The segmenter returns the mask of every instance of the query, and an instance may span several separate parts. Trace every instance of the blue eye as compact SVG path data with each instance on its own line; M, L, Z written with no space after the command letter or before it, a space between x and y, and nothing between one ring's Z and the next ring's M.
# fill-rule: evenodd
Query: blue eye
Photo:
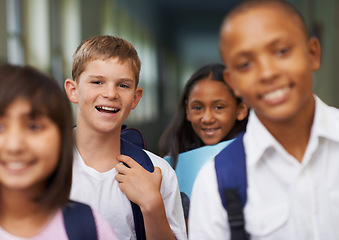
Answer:
M91 83L98 85L102 84L102 82L98 81L92 81Z
M219 105L221 106L216 106L215 109L220 110L224 109L224 106Z
M124 88L129 88L129 85L125 84L119 84L119 87Z

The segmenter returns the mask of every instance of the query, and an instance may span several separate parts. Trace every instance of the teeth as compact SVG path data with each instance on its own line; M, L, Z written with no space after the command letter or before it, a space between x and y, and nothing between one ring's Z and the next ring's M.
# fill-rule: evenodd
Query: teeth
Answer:
M7 163L6 165L8 169L15 170L19 170L25 168L27 165L27 163L19 162L9 162L11 163Z
M108 111L117 111L117 109L103 106L104 107L99 107L100 109Z
M205 131L216 131L218 129L216 128L212 129L202 129Z
M268 93L264 95L263 94L263 99L266 100L270 100L281 97L287 92L289 91L289 87L287 86L285 87L272 92Z

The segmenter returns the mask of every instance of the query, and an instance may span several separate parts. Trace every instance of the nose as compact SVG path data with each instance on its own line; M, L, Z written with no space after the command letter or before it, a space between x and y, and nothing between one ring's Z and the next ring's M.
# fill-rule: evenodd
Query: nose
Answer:
M1 136L2 140L0 144L2 144L3 149L8 153L21 153L24 148L25 144L25 140L24 131L19 128L15 126L11 126L2 133Z
M118 96L117 88L114 86L107 84L109 85L105 86L105 88L102 94L102 95L104 98L113 99L117 98Z
M203 114L201 120L203 124L210 124L214 123L215 119L213 113L210 109L206 109Z
M277 78L279 74L278 67L274 59L268 56L262 56L258 61L258 71L259 79L264 82L268 82L272 81Z

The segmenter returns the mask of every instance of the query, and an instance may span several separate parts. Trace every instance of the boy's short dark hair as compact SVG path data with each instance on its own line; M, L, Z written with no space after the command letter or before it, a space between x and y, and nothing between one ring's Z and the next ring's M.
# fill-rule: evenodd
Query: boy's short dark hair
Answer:
M245 0L239 4L234 7L226 16L224 20L224 22L233 17L245 11L258 7L274 7L278 9L286 11L289 15L296 17L296 23L300 24L300 26L303 31L305 35L306 39L309 39L310 35L304 18L301 13L297 10L295 6L285 0Z
M83 41L78 47L75 53L73 58L72 71L72 76L73 80L78 81L79 77L86 67L89 62L96 60L106 60L112 58L118 58L121 63L128 61L131 63L132 70L135 76L136 86L138 85L139 79L139 75L141 67L141 63L138 54L136 50L131 43L126 40L122 38L108 35L101 36L95 36Z
M71 187L72 175L73 149L73 135L72 130L73 122L71 106L65 93L57 82L52 78L31 67L25 66L1 65L0 68L0 116L5 114L6 110L11 103L17 99L20 98L30 101L32 114L37 116L44 115L51 119L57 125L61 135L60 154L58 163L55 170L46 181L46 185L44 190L38 198L34 200L46 207L59 207L68 201Z

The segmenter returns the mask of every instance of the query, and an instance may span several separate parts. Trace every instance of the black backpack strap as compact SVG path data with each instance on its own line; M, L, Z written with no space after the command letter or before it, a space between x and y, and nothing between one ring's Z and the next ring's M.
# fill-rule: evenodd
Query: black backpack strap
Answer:
M150 172L154 172L154 166L151 160L147 154L143 149L136 145L122 138L121 139L121 154L129 156ZM145 240L146 238L144 223L143 216L139 206L135 203L131 202L132 209L134 221L137 240Z
M97 231L94 217L91 209L88 205L81 203L73 201L69 201L63 208L63 216L65 228L68 236L69 240L97 240Z
M248 235L245 230L245 221L243 211L247 197L247 187L246 164L243 142L243 133L238 137L229 145L216 155L215 160L215 166L218 184L219 193L224 207L227 211L232 240L244 240L248 239Z

